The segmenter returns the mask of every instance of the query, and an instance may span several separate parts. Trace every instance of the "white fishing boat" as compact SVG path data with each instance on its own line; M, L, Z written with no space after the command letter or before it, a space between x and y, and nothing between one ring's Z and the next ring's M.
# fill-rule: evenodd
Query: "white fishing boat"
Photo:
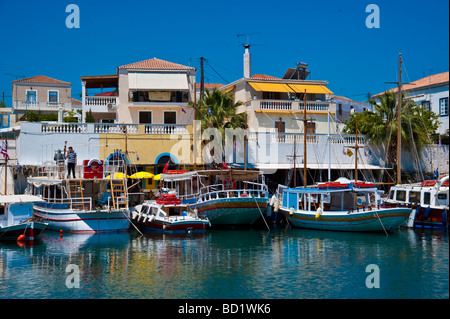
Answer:
M131 215L133 222L140 230L144 231L170 233L205 233L209 225L209 222L207 218L200 218L195 211L190 210L186 205L170 205L164 206L154 201L146 201L141 205L137 205Z
M41 202L43 200L37 196L23 195L0 195L0 240L22 240L29 241L37 239L40 235L47 227L47 223L36 221L33 217L33 203Z
M47 223L49 230L74 232L76 233L91 232L95 233L106 232L127 231L130 225L126 179L124 174L119 179L112 173L105 177L103 171L99 168L103 165L102 161L97 160L99 164L94 173L85 164L83 178L71 179L58 179L51 175L28 178L28 184L27 193L32 195L39 196L43 201L34 204L34 216Z
M407 226L411 228L416 227L447 228L449 224L449 175L437 180L428 180L420 183L404 184L399 184L391 187L388 197L385 201L386 206L396 207L400 206L413 208L409 217Z

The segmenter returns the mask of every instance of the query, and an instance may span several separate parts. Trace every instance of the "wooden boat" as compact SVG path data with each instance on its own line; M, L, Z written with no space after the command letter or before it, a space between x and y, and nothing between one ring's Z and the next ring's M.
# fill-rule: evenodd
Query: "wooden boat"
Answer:
M411 207L412 211L408 221L408 227L419 227L442 228L447 228L449 224L449 177L448 175L438 180L428 180L420 183L406 184L399 184L391 187L388 197L385 201L385 205L392 207Z
M48 223L48 229L58 231L82 233L95 233L106 232L127 231L130 225L129 219L128 196L125 178L112 178L113 173L109 173L110 178L105 178L103 172L98 173L100 177L92 175L92 170L82 178L74 179L60 179L49 176L28 178L28 194L38 195L44 200L34 204L34 210L33 215L37 218Z
M296 227L325 230L348 231L390 231L404 225L411 212L411 208L403 207L389 207L380 205L380 196L377 189L372 184L340 178L337 182L327 183L301 188L291 188L280 185L278 191L281 197L280 210L286 217L291 225Z
M27 195L0 195L0 240L6 240L31 241L37 239L40 235L47 227L47 223L36 221L33 217L33 203L43 201L39 197Z
M210 222L205 218L200 218L195 212L184 210L189 208L185 206L168 205L164 206L154 201L146 201L141 205L137 205L131 215L134 224L142 231L172 233L202 233L206 231Z
M193 205L198 211L198 215L205 215L209 220L212 226L250 226L260 217L266 209L269 201L268 188L264 181L264 176L259 171L228 169L222 170L209 170L199 171L203 187L201 187L198 201Z

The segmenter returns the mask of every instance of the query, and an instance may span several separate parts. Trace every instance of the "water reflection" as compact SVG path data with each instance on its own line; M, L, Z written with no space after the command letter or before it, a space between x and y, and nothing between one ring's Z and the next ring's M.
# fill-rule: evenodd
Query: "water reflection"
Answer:
M64 235L61 239L58 234L46 233L41 243L20 247L16 243L0 244L0 298L217 298L448 298L448 234L444 232L413 230L405 230L394 232L387 237L383 234L367 234L319 231L298 229L280 229L268 231L252 230L216 230L201 234L180 235L168 234L152 234L141 236L135 233L91 235ZM365 286L366 268L370 263L380 266L381 289L369 289ZM80 289L66 288L66 266L74 263L80 267Z

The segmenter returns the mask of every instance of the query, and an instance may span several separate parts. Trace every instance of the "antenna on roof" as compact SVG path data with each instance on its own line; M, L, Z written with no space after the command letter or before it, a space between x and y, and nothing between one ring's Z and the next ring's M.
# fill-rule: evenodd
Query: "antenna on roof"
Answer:
M240 45L240 46L244 46L246 48L250 47L250 45L255 46L262 46L259 44L251 44L250 41L250 35L253 35L261 33L262 32L250 32L252 33L248 33L236 34L236 35L238 39L241 37L246 37L246 41L245 43L241 42Z

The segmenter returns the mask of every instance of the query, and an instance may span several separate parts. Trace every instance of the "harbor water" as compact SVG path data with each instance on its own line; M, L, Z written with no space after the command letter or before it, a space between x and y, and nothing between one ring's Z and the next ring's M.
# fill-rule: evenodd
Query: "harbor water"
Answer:
M391 299L395 298L444 299L449 298L449 254L448 233L444 231L414 229L404 229L392 232L387 236L383 233L353 233L284 228L277 228L270 231L262 229L230 230L209 230L204 234L171 235L167 234L146 234L142 236L134 232L115 234L87 235L74 235L45 232L39 242L19 246L16 242L0 244L0 298L104 299L124 298L129 299L329 299Z

